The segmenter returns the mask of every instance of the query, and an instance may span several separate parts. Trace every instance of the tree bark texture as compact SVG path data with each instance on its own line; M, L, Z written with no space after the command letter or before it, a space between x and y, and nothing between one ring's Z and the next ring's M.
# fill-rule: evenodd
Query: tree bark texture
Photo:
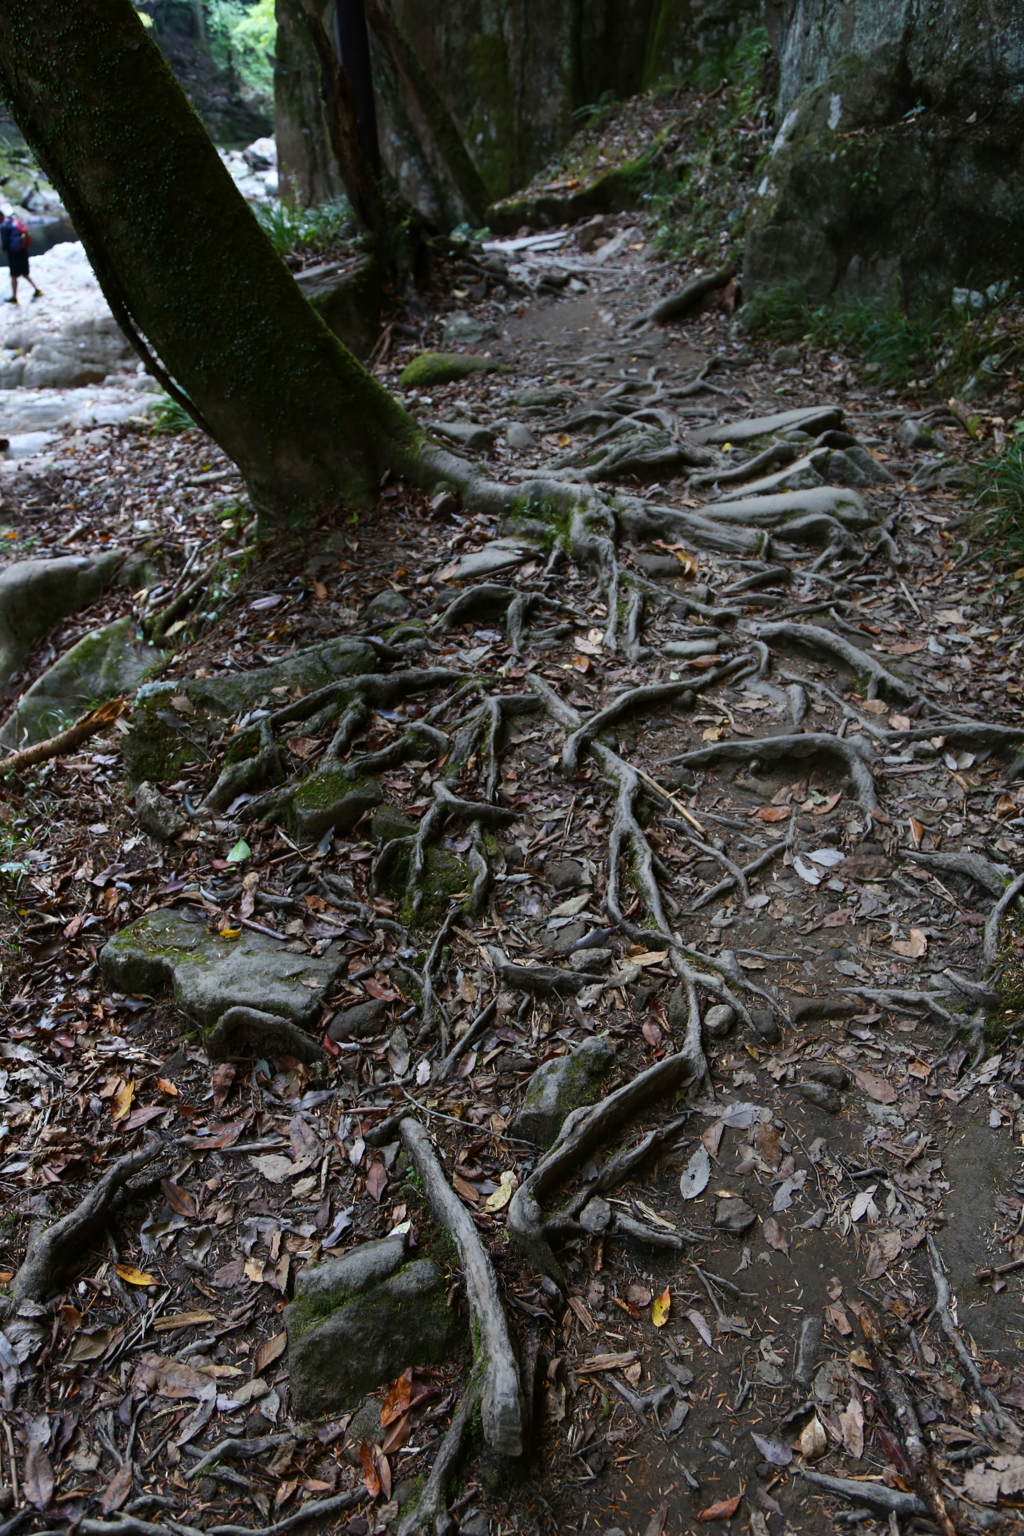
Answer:
M262 519L299 519L331 501L369 502L385 467L401 468L416 453L417 429L398 404L337 340L305 299L224 168L205 129L127 0L37 0L31 8L0 8L0 85L19 126L64 200L109 303L145 358L147 346L193 405L206 428L239 467Z

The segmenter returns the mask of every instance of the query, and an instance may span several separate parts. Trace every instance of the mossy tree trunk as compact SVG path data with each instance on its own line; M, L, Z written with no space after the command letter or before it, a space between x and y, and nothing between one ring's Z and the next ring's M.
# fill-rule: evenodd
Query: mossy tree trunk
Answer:
M168 375L208 431L240 468L263 520L296 519L332 501L368 502L385 468L401 469L416 462L416 427L393 398L335 338L301 293L230 178L207 134L128 0L35 0L30 7L0 7L0 84L16 121L66 204L112 309L158 377Z

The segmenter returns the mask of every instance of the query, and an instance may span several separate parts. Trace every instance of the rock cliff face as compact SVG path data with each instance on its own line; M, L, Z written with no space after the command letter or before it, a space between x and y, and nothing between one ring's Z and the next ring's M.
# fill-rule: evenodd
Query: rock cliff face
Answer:
M1020 149L1024 114L1024 9L1006 0L767 0L767 25L780 65L779 129L752 213L745 254L744 283L748 293L781 280L798 279L817 297L889 294L898 282L903 302L911 309L946 300L954 282L977 288L1024 269L1024 166Z
M609 92L622 99L664 74L682 71L703 57L723 54L736 43L744 24L758 24L761 0L450 0L441 7L432 0L394 0L393 10L448 107L493 199L497 200L524 185L568 141L577 125L573 112ZM303 203L332 195L327 147L317 100L316 67L301 25L299 0L277 0L278 31L276 100L279 150L286 180ZM374 43L374 67L382 151L389 169L407 198L438 224L449 227L465 215L458 196L424 133L415 103Z

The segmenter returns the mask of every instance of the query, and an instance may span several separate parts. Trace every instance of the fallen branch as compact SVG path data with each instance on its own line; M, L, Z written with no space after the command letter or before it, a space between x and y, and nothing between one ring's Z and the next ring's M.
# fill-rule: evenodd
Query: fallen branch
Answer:
M468 1211L453 1191L420 1122L410 1117L401 1121L401 1137L424 1186L424 1192L437 1220L443 1225L458 1246L469 1301L478 1365L482 1368L481 1405L484 1438L490 1448L502 1455L513 1457L523 1454L524 1411L517 1367L493 1268Z
M835 1495L860 1503L886 1514L890 1513L900 1516L927 1515L929 1511L926 1505L917 1495L892 1489L881 1483L836 1478L798 1465L793 1469L807 1481Z
M192 1479L200 1475L209 1467L221 1462L245 1460L255 1456L260 1456L280 1446L291 1438L288 1434L279 1434L259 1437L252 1439L228 1438L204 1452L194 1464L185 1474L187 1479Z
M645 313L630 322L627 329L634 330L645 324L661 324L684 315L693 308L709 293L726 286L735 274L735 263L731 263L692 280L681 289L662 300Z
M1020 1430L991 1390L983 1385L978 1367L962 1337L952 1315L952 1294L944 1264L933 1235L929 1232L927 1239L930 1266L936 1293L934 1309L940 1320L943 1330L950 1341L963 1367L977 1391L1002 1424L1011 1426L1019 1436Z
M871 1308L863 1303L858 1312L861 1329L873 1361L877 1377L890 1410L894 1427L899 1432L905 1454L918 1491L929 1512L945 1536L957 1536L957 1528L947 1508L913 1403L900 1374L889 1353L881 1324Z
M116 1195L135 1174L157 1158L165 1147L164 1138L153 1134L141 1148L118 1159L74 1208L52 1225L30 1238L24 1261L13 1279L10 1294L10 1310L14 1311L25 1302L45 1303L56 1287L56 1277L65 1266L81 1256L86 1243L105 1219Z
M444 1082L455 1064L461 1057L483 1033L494 1017L497 1009L497 998L493 998L465 1031L438 1065L432 1077L434 1086Z
M19 773L27 768L73 751L93 736L107 729L129 709L128 700L122 697L105 703L56 735L8 755L0 760L0 774L11 772Z
M234 1525L219 1525L211 1527L205 1536L280 1536L312 1519L326 1521L333 1516L356 1505L366 1497L364 1489L346 1492L323 1500L307 1503L293 1514L269 1526L255 1529ZM83 1522L79 1529L84 1531L86 1525L100 1522ZM92 1532L85 1532L85 1536L93 1536ZM112 1536L119 1536L116 1530Z

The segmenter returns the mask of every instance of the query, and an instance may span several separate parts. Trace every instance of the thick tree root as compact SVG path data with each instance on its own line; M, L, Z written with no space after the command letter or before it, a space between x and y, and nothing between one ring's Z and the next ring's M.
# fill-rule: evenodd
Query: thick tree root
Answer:
M708 294L726 286L735 275L736 265L732 263L694 279L680 290L654 305L649 311L630 322L628 329L637 329L646 324L663 324L686 315Z
M433 1536L449 1536L457 1528L447 1510L446 1487L460 1456L470 1426L472 1414L481 1398L483 1387L483 1369L477 1366L463 1392L451 1423L434 1459L429 1476L415 1508L402 1520L397 1536L413 1536L424 1529Z
M524 1450L524 1412L518 1372L494 1271L469 1213L449 1184L424 1130L417 1120L408 1117L401 1122L401 1137L423 1184L425 1194L437 1220L444 1226L458 1246L469 1302L478 1368L482 1370L481 1407L484 1439L490 1448L502 1456L517 1457Z
M1024 891L1024 873L1017 876L1005 890L987 917L983 933L983 959L986 972L992 968L998 958L1000 930L1002 919L1007 911Z
M303 1062L311 1064L322 1059L323 1053L317 1042L291 1021L247 1006L233 1006L222 1015L204 1043L207 1054L212 1061L223 1061L236 1057L261 1055L269 1059L282 1055L290 1055Z
M921 701L923 697L916 688L891 672L869 652L861 649L834 632L814 625L770 621L750 625L750 632L770 644L782 642L839 660L856 676L869 676L868 697L877 698L881 691L884 697L906 704ZM924 705L933 711L939 707L923 699Z
M864 748L859 746L855 737L852 741L824 733L807 733L759 739L716 743L706 748L678 755L668 760L668 764L690 768L705 767L717 761L748 762L754 759L764 762L774 762L787 756L800 760L813 756L833 756L841 761L856 791L859 805L871 817L885 820L877 795L875 783Z
M563 1126L561 1139L541 1160L513 1196L508 1209L508 1227L530 1262L564 1288L565 1278L546 1235L544 1215L540 1202L546 1190L565 1177L595 1148L605 1143L615 1127L658 1095L669 1093L696 1080L693 1068L692 1053L685 1044L682 1050L663 1059L593 1106L569 1117Z
M975 882L994 896L1001 896L1006 890L1006 881L994 864L981 856L968 851L947 853L925 853L912 850L903 850L903 857L926 869L936 869L946 873L958 874Z
M795 1469L805 1480L829 1493L864 1505L881 1513L907 1517L929 1514L927 1506L917 1495L889 1488L880 1483L842 1479L816 1472L804 1466L799 1466Z
M15 1311L24 1302L46 1303L55 1289L62 1270L81 1256L84 1246L104 1221L117 1194L134 1175L157 1158L166 1147L162 1137L154 1135L139 1149L123 1156L114 1163L72 1211L30 1239L24 1260L12 1282L7 1311Z

